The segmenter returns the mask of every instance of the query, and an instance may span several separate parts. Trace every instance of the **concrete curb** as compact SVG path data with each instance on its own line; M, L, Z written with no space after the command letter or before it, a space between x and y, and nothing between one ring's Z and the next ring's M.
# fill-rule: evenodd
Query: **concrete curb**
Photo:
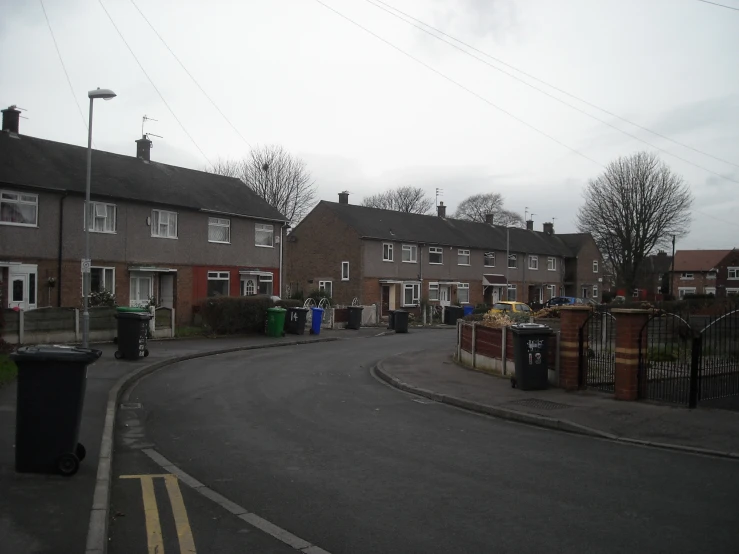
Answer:
M200 352L169 358L146 366L142 366L121 377L109 391L94 493L86 544L85 554L103 554L107 553L108 539L109 507L112 477L113 450L115 422L118 404L124 390L137 380L164 367L185 361L205 357L236 352L272 348L337 341L344 339L338 338L307 339L280 343L244 346Z
M454 396L446 395L408 384L398 379L385 368L383 359L371 371L378 377L391 386L402 391L427 398L437 402L446 404L474 412L531 425L628 444L686 453L697 454L735 460L739 460L739 453L717 451L713 450L676 444L647 441L619 436L562 419L516 411L498 406L493 406L471 401Z

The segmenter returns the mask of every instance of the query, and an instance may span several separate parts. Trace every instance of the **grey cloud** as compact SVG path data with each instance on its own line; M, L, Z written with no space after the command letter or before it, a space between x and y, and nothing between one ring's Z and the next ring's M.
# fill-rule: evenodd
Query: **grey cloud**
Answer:
M739 119L739 93L726 96L711 98L678 106L660 115L652 123L650 127L664 134L671 135L692 132L710 127L719 127L731 125L734 131L736 123Z

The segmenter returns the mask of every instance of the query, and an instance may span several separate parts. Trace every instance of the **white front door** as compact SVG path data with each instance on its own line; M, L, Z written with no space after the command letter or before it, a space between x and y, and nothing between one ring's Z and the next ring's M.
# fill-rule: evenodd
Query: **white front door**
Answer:
M130 300L129 305L132 307L144 307L148 304L152 295L153 276L149 274L139 274L133 273L130 278Z
M440 305L445 306L449 306L451 297L450 286L448 285L439 285L439 297Z
M160 274L160 294L161 306L172 309L174 300L174 274L162 273L164 274Z
M31 310L37 308L37 265L30 265L23 264L15 266L11 266L9 270L8 281L8 308L19 308L23 310Z
M493 303L497 303L499 302L500 292L500 288L498 287L493 287Z

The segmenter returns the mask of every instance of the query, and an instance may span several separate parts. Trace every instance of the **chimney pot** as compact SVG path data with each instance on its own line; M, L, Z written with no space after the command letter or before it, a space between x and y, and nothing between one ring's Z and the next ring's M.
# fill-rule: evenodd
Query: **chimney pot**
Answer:
M492 225L494 224L494 220L495 214L489 213L490 214L485 214L485 223L491 225Z
M534 221L532 220L527 220L526 222L526 226L527 230L533 231L533 227Z
M137 145L137 158L144 160L146 162L150 162L150 153L152 146L152 141L145 135L143 135L142 138L135 141Z
M446 206L442 203L444 202L439 202L439 204L437 208L438 217L445 218L446 216Z
M349 204L349 193L348 191L344 191L339 193L339 203L342 204Z
M546 234L550 235L554 234L554 227L552 222L545 222L543 225L543 230Z
M10 133L19 134L19 124L20 110L17 109L15 105L11 105L6 109L2 110L2 131L6 131Z

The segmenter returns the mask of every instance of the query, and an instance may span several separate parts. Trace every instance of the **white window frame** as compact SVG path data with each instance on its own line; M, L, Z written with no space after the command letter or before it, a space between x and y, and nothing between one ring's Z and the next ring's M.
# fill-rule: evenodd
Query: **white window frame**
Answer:
M28 227L38 227L39 215L39 209L38 194L27 193L9 190L0 190L0 216L1 218L3 204L9 204L35 207L35 223L24 223L0 220L0 224L4 225ZM16 198L9 198L10 194L16 196ZM33 197L33 201L29 199Z
M682 274L681 272L680 280L693 280L694 278L694 273L688 272L683 272Z
M402 263L417 263L417 254L418 248L416 245L402 244ZM408 253L408 258L406 261L406 253Z
M592 264L593 273L598 273L599 269L599 264L598 260L593 260L593 266Z
M323 292L326 293L327 288L328 290L327 296L333 299L333 280L320 280L318 283L318 288L319 292Z
M90 219L90 232L108 234L116 234L117 230L117 208L116 204L92 201L89 204L89 212L83 216L83 230L89 216L93 216ZM103 230L95 229L95 223L100 220L103 221ZM103 207L106 213L105 216L98 216L98 207ZM106 224L110 219L112 222L112 229L106 229ZM112 208L112 217L109 217L108 208ZM84 202L83 204L83 212L84 210Z
M456 265L465 266L469 266L470 264L471 257L470 250L468 249L458 249L458 264ZM463 259L466 258L466 264L461 261Z
M274 224L255 223L255 246L263 248L274 248ZM260 233L267 234L264 236L270 236L269 244L259 244L258 237Z
M549 296L548 300L549 300L557 296L556 291L556 285L547 285L547 288Z
M148 305L149 302L153 295L154 275L150 273L143 273L135 272L131 274L129 281L129 305L132 307L142 307ZM149 288L146 299L140 299L134 302L133 297L134 296L131 292L134 282L138 283L139 281L145 279L149 281Z
M730 280L739 280L739 267L731 266L733 267L727 267L727 275L728 275L727 279Z
M726 294L727 296L732 295L739 295L739 288L727 288L726 290Z
M429 265L443 265L443 248L441 247L431 247L430 245L429 250ZM439 262L432 262L431 260L431 256L437 254L441 257Z
M115 267L105 266L90 266L90 292L93 293L92 288L92 272L96 270L102 271L102 281L103 285L102 289L107 291L114 295L115 293ZM112 272L111 283L110 282L111 287L109 288L107 287L106 272L108 271ZM83 287L84 285L84 277L83 279Z
M470 304L470 288L469 283L458 283L457 288L457 299L460 304ZM467 299L463 301L460 297L460 291L462 290L466 291Z
M507 267L510 269L517 269L517 254L509 254L508 256Z
M538 256L536 255L529 255L528 258L528 269L531 270L538 270Z
M696 294L696 287L678 287L678 298L682 298L689 294Z
M383 262L394 262L394 243L383 243Z
M716 293L716 287L704 287L704 294L708 295L709 294L713 294L715 297Z
M207 281L225 281L227 284L227 294L223 296L230 296L230 272L226 271L207 271ZM206 284L206 294L207 292L207 282Z
M344 281L349 281L350 277L350 263L347 261L342 261L341 266L341 280Z
M429 301L439 301L440 296L439 295L439 282L429 282L429 293L428 297Z
M597 301L599 293L599 289L597 285L593 285L592 290L592 298L596 300Z
M589 291L587 286L582 286L581 289L581 293L582 293L581 297L584 299L585 299L589 298L588 293L589 295Z
M550 271L556 271L557 269L557 261L556 257L548 257L547 260L547 270Z
M170 211L157 209L152 209L151 220L151 236L156 238L177 239L178 237L178 213ZM163 214L167 214L167 234L160 234L161 219ZM172 225L172 216L174 219L174 235L170 233Z
M257 286L257 294L263 294L271 296L274 294L274 274L270 273L267 273L258 275ZM261 287L266 283L270 283L271 292L267 293L261 291Z
M231 244L231 220L227 218L209 217L208 220L208 242L214 243L227 244ZM221 228L226 229L226 234L227 236L226 240L217 240L211 239L210 232L212 228L215 229L219 229Z
M491 251L489 252L485 252L484 255L484 267L495 267L495 252ZM488 264L488 260L492 259L492 264Z
M418 282L404 282L402 288L401 302L401 306L406 307L415 307L419 305L420 301L420 288L421 284ZM412 289L412 303L406 303L406 290L410 288Z
M706 276L706 279L709 280L713 280L717 279L717 271L709 271ZM739 268L733 268L733 269L738 269L739 269ZM731 267L727 269L732 269Z
M517 301L517 286L516 284L512 284L508 283L507 289L506 294L507 294L506 299L508 301ZM511 295L511 290L512 292L512 298Z

